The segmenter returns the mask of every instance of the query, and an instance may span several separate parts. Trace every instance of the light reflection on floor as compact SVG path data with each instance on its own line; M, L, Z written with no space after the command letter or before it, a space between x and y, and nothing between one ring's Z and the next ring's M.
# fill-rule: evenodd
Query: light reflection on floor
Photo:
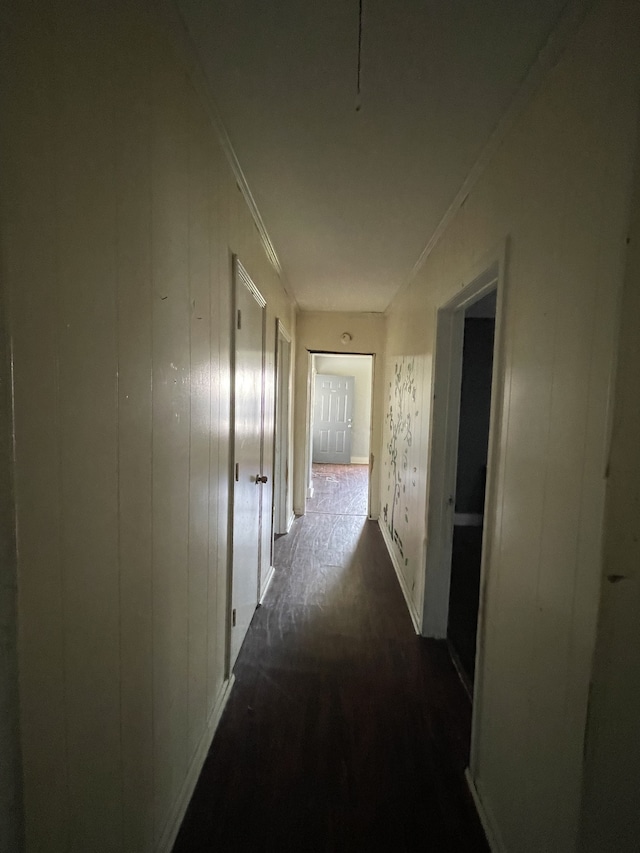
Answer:
M369 469L367 465L344 465L321 463L313 463L313 482L314 494L307 502L307 513L326 513L338 515L345 515L366 516L368 509L368 483Z

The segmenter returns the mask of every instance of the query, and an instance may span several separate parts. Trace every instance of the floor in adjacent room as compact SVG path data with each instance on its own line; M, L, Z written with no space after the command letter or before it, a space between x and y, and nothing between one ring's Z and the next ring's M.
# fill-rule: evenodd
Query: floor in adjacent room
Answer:
M307 502L307 513L324 513L346 515L366 516L368 509L368 485L369 469L367 465L325 464L313 463L312 470L313 496Z
M377 523L366 519L367 468L362 466L314 466L314 499L309 501L306 516L296 519L290 533L275 542L276 573L263 605L257 610L235 668L236 680L173 853L205 851L411 851L488 851L464 778L469 749L470 705L443 643L417 638Z

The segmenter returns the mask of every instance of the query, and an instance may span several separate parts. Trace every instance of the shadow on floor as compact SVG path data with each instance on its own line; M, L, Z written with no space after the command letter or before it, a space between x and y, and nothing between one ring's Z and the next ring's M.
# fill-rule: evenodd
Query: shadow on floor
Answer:
M275 552L276 574L263 606L257 610L235 668L237 680L174 849L175 853L206 851L438 851L488 851L463 775L469 750L470 707L444 644L416 637L377 524L360 516L311 513L295 521L291 533L277 540Z

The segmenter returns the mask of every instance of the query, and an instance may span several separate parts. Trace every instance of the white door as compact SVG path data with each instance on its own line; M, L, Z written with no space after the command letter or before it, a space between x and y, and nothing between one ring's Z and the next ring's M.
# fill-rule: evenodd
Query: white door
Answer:
M234 664L259 600L262 482L266 481L261 472L262 454L264 398L264 382L265 302L237 259L235 265L235 306L236 310L234 392L234 475L231 613L230 670Z
M315 381L313 435L313 462L322 463L350 464L351 459L351 439L354 386L354 377L317 374Z

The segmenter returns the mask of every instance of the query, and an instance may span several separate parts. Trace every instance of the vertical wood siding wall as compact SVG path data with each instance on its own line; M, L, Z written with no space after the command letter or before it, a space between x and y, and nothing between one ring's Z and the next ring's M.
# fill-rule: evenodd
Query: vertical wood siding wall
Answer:
M403 551L395 542L396 556L419 608L429 436L424 427L429 411L436 308L450 299L486 253L508 242L503 342L505 372L497 455L492 473L497 490L497 510L487 520L493 545L489 556L483 663L478 676L482 683L476 738L476 782L485 807L506 851L574 850L576 843L581 789L583 737L600 589L603 510L610 391L615 352L629 190L633 159L638 85L637 34L640 30L637 3L597 2L568 50L504 142L410 286L393 303L388 315L386 388L393 398L395 377L411 365L417 385L411 447L407 448L407 522L403 507L398 521ZM381 504L386 502L383 474Z
M188 774L196 770L224 684L230 388L230 252L236 252L268 300L268 371L273 369L276 315L292 333L293 311L271 266L203 107L179 61L153 3L146 0L55 1L14 4L3 26L2 215L2 282L5 289L14 357L21 721L28 851L152 851L167 841ZM266 463L270 461L272 433L268 433Z
M640 618L640 448L638 440L640 428L640 395L637 390L640 365L640 156L637 156L634 200L628 237L627 260L622 306L622 321L615 386L615 404L607 484L602 599L592 688L585 762L585 789L581 850L597 853L606 850L629 853L637 849L640 836L640 811L637 804L640 787L640 739L637 732L640 715L640 645L638 641Z

